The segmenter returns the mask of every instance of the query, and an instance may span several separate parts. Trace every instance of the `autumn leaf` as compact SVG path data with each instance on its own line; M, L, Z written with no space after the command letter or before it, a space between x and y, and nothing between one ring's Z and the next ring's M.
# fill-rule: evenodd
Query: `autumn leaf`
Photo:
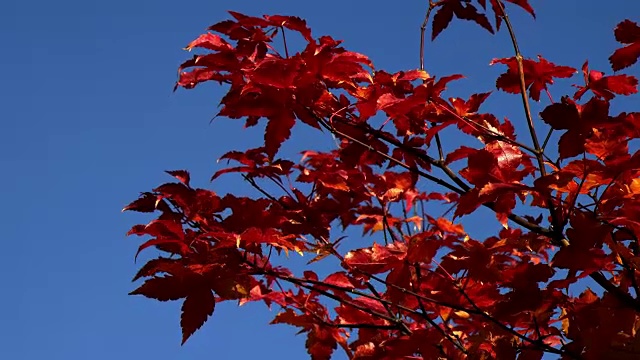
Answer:
M135 290L129 293L129 295L141 295L161 301L165 301L176 300L187 297L191 290L190 287L191 284L182 277L178 276L165 276L163 277L154 277L147 280L139 287Z
M492 33L494 32L485 14L482 14L478 12L477 8L467 1L455 0L443 0L436 3L438 9L435 14L433 19L432 40L434 40L450 23L454 15L458 18L475 22L482 27Z
M529 90L529 96L536 101L540 101L540 94L542 90L547 90L547 85L554 83L554 78L568 78L574 75L576 71L575 69L567 66L559 66L548 61L539 55L538 61L527 59L523 59L522 64L525 82L525 88ZM506 92L515 94L520 93L520 77L517 60L514 56L510 58L495 59L490 62L490 66L499 63L509 66L507 72L499 76L496 82L496 87Z
M624 47L616 50L609 58L610 63L614 72L630 66L637 62L637 61L640 56L640 26L636 23L629 20L624 20L616 26L614 33L617 41L623 44L628 44Z
M202 48L206 49L222 51L227 50L232 50L232 46L218 35L210 33L206 33L201 35L196 39L187 45L188 46L184 49L189 51L195 48Z
M190 175L188 171L184 170L176 170L172 171L166 171L169 175L173 176L186 186L189 186L190 179Z
M608 120L609 104L607 101L593 98L584 105L578 105L566 96L561 102L549 105L540 114L542 120L556 130L568 130L560 137L559 144L559 151L561 159L577 156L585 151L585 143L593 134L593 128L599 124L604 123Z
M250 72L247 73L248 78L253 82L260 85L272 87L280 89L290 89L295 88L296 84L295 81L298 75L299 70L303 65L299 59L286 59L270 58L262 61Z
M290 112L286 111L276 116L270 118L267 124L264 137L265 143L265 151L269 158L269 159L273 159L278 151L282 143L290 137L292 128L295 123L295 115Z
M300 33L307 42L313 42L314 40L311 35L311 29L307 26L306 21L298 17L292 16L272 15L274 16L265 16L265 19L278 26L282 26L289 29Z
M210 288L199 288L194 291L190 292L185 299L182 306L182 311L180 324L182 329L182 344L184 344L194 332L200 328L213 313L215 306L215 299Z
M346 289L350 289L354 288L354 286L351 279L349 278L345 272L341 271L342 272L337 272L330 275L326 277L324 281L325 283L341 287Z
M302 328L307 329L312 322L307 315L301 314L297 314L293 309L289 308L282 312L278 313L271 322L271 324L287 324Z
M502 15L501 7L498 3L499 0L490 0L495 16L496 27L499 31L501 25L502 19L503 13ZM514 4L520 7L526 11L534 18L536 18L535 11L528 2L528 0L506 0L506 1ZM485 8L484 2L486 0L478 0Z
M135 281L143 277L150 277L160 273L177 274L181 272L184 268L184 263L179 259L174 259L162 257L150 260L141 267L132 280Z
M132 202L123 208L121 212L128 211L133 211L150 213L155 211L157 203L157 197L153 194L148 192L142 194L138 199Z
M567 235L569 242L569 246L564 247L557 252L552 261L553 266L584 272L586 276L599 269L608 268L607 264L611 264L612 260L604 251L602 247L609 233L609 229L605 226L601 224L590 222L592 215L582 212L576 212L571 218L570 223L571 227L567 231Z
M585 62L582 68L585 81L585 87L575 85L579 90L575 93L573 97L575 100L579 100L587 90L591 90L596 96L609 100L614 98L615 94L626 95L630 95L638 92L638 79L632 76L624 75L604 76L604 73L593 70L589 71L588 62Z

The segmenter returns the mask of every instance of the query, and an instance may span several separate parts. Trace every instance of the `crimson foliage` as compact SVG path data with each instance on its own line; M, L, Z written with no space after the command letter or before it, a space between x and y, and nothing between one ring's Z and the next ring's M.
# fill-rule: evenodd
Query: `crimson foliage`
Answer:
M168 171L178 181L162 184L123 209L160 214L155 221L133 227L128 234L150 236L138 250L154 247L169 256L160 256L144 264L133 280L146 279L133 293L163 301L183 299L181 322L184 343L207 319L222 301L261 302L281 309L271 323L292 325L307 334L306 348L312 359L329 359L339 346L351 359L540 359L546 351L567 359L640 359L640 272L640 153L628 144L640 136L640 112L611 113L610 104L616 97L637 94L639 80L627 74L606 75L584 63L577 92L554 103L549 91L556 78L571 78L580 71L544 59L523 59L502 1L443 0L430 3L427 20L432 16L432 38L438 36L456 18L470 20L493 33L502 26L514 44L514 57L493 60L492 64L506 67L495 83L498 89L516 95L524 110L521 120L529 130L518 137L511 121L478 110L491 93L477 93L466 99L441 97L447 85L462 75L434 77L421 68L393 73L377 70L367 56L346 50L331 36L314 37L303 19L289 16L252 17L231 11L232 19L217 23L186 47L205 51L182 64L177 86L189 89L209 80L228 85L218 116L245 120L248 127L266 119L264 142L245 151L230 151L221 157L235 164L212 175L237 173L260 192L260 197L224 195L192 186L187 170ZM332 151L305 150L301 161L281 157L280 146L292 137L292 127L299 123L333 135L338 142ZM622 46L609 57L614 72L633 65L640 56L640 27L632 20L623 20L613 33ZM475 239L460 225L460 218L483 207L493 211L503 230L485 239ZM285 32L298 32L307 45L295 54L277 52L271 42ZM299 274L273 262L275 254L310 255L309 268ZM467 145L446 151L444 129L468 138ZM574 295L568 289L589 276L601 289ZM325 277L311 270L313 264L331 259L341 266ZM361 227L369 243L335 236L352 227ZM530 100L541 101L541 94L549 94L549 103L537 117L530 111ZM446 204L455 210L441 215L425 212L425 204ZM542 120L549 128L544 141L536 132L534 123ZM527 0L507 0L532 14L536 15ZM558 144L548 141L553 133L560 135ZM379 112L387 119L381 126Z

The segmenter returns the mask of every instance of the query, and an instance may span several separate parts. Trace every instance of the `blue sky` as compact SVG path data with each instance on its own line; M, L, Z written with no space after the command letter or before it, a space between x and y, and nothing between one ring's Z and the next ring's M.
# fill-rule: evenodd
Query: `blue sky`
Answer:
M116 358L193 359L205 358L234 359L261 357L288 359L305 358L304 340L292 327L267 325L274 314L258 304L238 308L231 303L218 306L212 319L181 348L179 330L179 303L162 303L126 294L136 287L129 281L140 264L132 261L139 239L123 237L130 226L147 219L135 214L120 214L120 209L142 192L170 179L163 170L185 168L192 172L192 182L202 187L218 166L215 161L225 150L247 148L247 140L262 136L242 129L240 124L219 120L209 124L223 91L219 87L205 86L196 90L172 92L177 66L190 55L181 49L213 23L227 18L226 9L254 15L271 14L297 15L307 19L315 36L326 34L345 41L345 48L369 55L377 68L391 71L418 67L418 30L427 1L395 2L342 0L309 1L191 1L182 6L166 0L108 1L6 1L0 8L0 40L4 54L0 57L3 85L0 89L0 165L5 175L0 178L4 204L1 209L4 255L0 267L4 291L0 301L0 359L112 359ZM587 57L592 68L610 73L607 58L617 46L611 30L623 18L640 13L640 3L626 0L599 1L591 0L542 1L530 0L538 15L536 23L521 10L510 7L523 52L529 58L541 53L550 61L579 68ZM426 70L433 75L463 73L469 77L452 87L451 95L464 96L493 89L493 80L504 68L488 68L491 58L513 56L506 33L493 37L475 25L455 21L436 41L427 45ZM520 115L518 96L500 94L488 101L485 109L517 121ZM238 179L230 176L215 183L214 190L223 193L237 189ZM551 89L557 99L570 82ZM615 103L622 109L637 97ZM630 73L638 76L638 65Z

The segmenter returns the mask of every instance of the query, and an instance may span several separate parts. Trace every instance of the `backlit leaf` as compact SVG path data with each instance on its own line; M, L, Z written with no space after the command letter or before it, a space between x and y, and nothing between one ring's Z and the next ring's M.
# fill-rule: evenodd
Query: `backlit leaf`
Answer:
M182 344L184 344L194 332L200 328L213 313L215 306L215 299L211 290L207 288L201 288L194 291L190 292L183 302L182 309L181 320L180 322L183 336L182 339Z

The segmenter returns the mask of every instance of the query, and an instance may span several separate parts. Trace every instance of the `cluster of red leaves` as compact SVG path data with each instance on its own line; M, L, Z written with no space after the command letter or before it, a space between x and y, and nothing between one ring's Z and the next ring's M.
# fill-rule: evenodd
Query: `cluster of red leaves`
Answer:
M286 16L251 17L231 11L232 19L216 24L186 47L207 50L181 65L178 87L190 88L210 80L229 85L219 116L245 120L248 127L267 119L263 144L246 151L230 151L221 157L239 164L215 172L214 177L237 172L263 195L258 198L218 195L213 191L191 187L187 171L169 171L179 182L163 184L123 209L161 214L149 224L134 226L128 234L151 236L138 249L153 247L172 256L149 260L133 279L147 278L133 293L163 301L184 299L181 321L184 342L208 319L218 301L262 302L282 308L271 323L293 325L307 334L306 348L313 359L329 359L338 345L352 359L540 359L546 351L568 358L598 359L602 358L631 359L639 355L640 305L638 279L640 264L640 153L628 144L640 136L640 112L610 114L610 102L617 96L637 93L637 78L622 74L606 76L583 65L585 83L574 96L549 105L539 114L542 121L561 134L555 161L551 145L528 145L517 138L513 123L478 111L490 93L475 94L466 99L441 97L448 83L462 77L457 74L436 79L420 69L391 74L374 68L367 56L345 50L331 37L314 38L303 19ZM497 89L535 100L557 79L574 76L575 68L555 65L541 57L536 61L517 56L492 61L509 67L496 81ZM299 122L334 135L340 143L329 152L304 151L302 162L279 158L280 145L292 136L292 126ZM425 213L425 205L452 204L455 219L485 207L493 211L504 228L499 233L483 240L473 239L456 220ZM468 1L444 0L434 2L433 38L455 17L472 20L493 32L488 20ZM310 268L297 275L290 269L272 264L272 252L312 255L309 264L334 257L343 267L322 278ZM626 45L611 56L612 69L618 70L637 62L640 35L638 25L625 19L615 30L616 39ZM279 32L297 31L307 43L304 49L294 54L276 52L272 41ZM449 127L470 138L466 145L445 153L440 133ZM336 231L357 227L376 240L369 246L335 237ZM603 289L601 296L588 289L575 298L568 287L589 276ZM498 28L505 20L502 1L490 0ZM508 0L529 12L535 14L526 0ZM272 182L282 193L267 192L260 183ZM425 192L422 183L440 186L443 192ZM374 125L378 112L388 118L382 126ZM518 203L529 208L522 216L514 212ZM594 95L584 103L577 103L589 91ZM452 170L458 161L466 162L459 171Z

